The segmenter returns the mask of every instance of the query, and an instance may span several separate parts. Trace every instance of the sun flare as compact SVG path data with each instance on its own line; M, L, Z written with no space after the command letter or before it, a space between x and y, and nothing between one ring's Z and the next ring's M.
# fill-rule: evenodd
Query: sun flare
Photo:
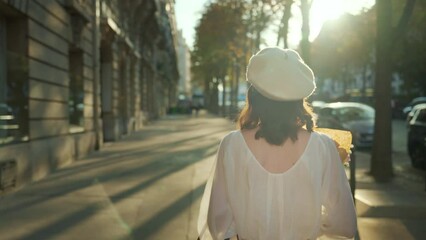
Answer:
M341 0L328 0L323 2L314 1L310 12L310 16L311 40L317 36L322 26L325 21L330 20L336 19L346 12L346 10Z
M340 0L330 0L326 1L321 1L323 2L314 1L311 10L311 18L313 21L317 21L322 22L326 20L333 19L335 19L342 15L346 10L342 1Z
M374 0L344 0L323 0L321 1L314 1L310 11L310 25L311 33L310 40L312 41L318 34L324 22L328 20L332 20L337 19L341 16L346 13L357 14L363 9L367 8L371 8L374 4Z

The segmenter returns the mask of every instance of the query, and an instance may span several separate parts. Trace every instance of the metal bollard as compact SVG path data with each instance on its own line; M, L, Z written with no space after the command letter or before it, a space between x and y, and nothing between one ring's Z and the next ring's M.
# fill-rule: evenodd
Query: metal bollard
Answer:
M354 204L356 204L355 194L356 184L356 160L355 149L353 146L352 151L350 157L351 160L349 164L350 170L350 177L349 181L353 198ZM358 229L355 235L354 240L360 240L359 232Z
M351 161L349 162L350 172L350 177L349 181L354 202L355 202L355 197L356 179L355 171L356 169L356 159L355 150L353 147L350 157Z

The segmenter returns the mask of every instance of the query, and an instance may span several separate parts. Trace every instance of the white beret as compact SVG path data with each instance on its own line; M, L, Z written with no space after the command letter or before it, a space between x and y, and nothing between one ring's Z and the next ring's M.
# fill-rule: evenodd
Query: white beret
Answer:
M313 71L307 66L296 51L289 49L284 49L277 47L268 47L261 50L250 58L246 74L247 81L251 83L255 89L259 91L264 96L273 100L297 100L305 98L311 95L314 91L316 87Z

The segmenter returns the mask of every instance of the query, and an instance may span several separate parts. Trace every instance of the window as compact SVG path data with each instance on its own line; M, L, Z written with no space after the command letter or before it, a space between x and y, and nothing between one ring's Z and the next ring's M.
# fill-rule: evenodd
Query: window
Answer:
M346 122L348 121L361 120L365 120L374 119L374 112L373 110L355 107L346 107L338 109L337 110L337 115L340 121Z
M426 108L422 109L420 109L417 113L416 122L426 123Z
M6 44L6 30L5 21L0 15L0 141L5 141L8 135L8 127L10 120L12 111L6 103L7 89L7 83L6 60L6 51L7 53Z
M6 18L0 14L0 144L24 141L28 140L29 124L28 117L28 61L26 55L27 42L26 33L26 22L24 18Z
M70 83L69 88L69 114L70 132L80 132L84 131L84 91L83 68L83 51L79 49L74 49L69 52Z

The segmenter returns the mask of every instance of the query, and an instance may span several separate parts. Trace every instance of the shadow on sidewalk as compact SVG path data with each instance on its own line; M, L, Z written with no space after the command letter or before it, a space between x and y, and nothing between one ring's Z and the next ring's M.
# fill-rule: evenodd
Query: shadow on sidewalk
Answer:
M152 186L161 180L194 164L211 157L216 153L218 144L220 139L228 129L222 125L212 126L202 131L190 127L187 122L169 129L173 122L165 122L115 143L107 148L54 173L45 179L27 186L20 191L10 195L1 200L0 213L0 232L8 231L7 219L12 216L21 216L30 213L39 212L26 220L22 219L22 223L35 221L34 217L38 218L47 215L54 214L55 210L59 210L58 218L46 224L40 223L18 238L21 239L53 239L102 212L136 195L140 196L141 192ZM197 199L201 196L205 182L162 209L147 221L139 222L133 231L128 222L121 221L123 226L127 228L128 236L132 236L137 239L155 234L161 227L188 208L192 200ZM95 202L91 200L81 208L70 211L56 209L57 203L70 196L77 197L81 195L86 198L99 198ZM112 187L112 195L105 192L105 196L90 195L90 189L95 185L109 184L113 182L124 185L118 190ZM194 130L192 134L187 134L185 128ZM76 195L80 190L85 190Z
M196 199L200 198L204 191L205 181L196 188L193 191L186 194L182 197L162 210L143 224L134 228L132 235L135 239L149 239L152 235L158 231L171 219L172 219L187 209L192 201Z

